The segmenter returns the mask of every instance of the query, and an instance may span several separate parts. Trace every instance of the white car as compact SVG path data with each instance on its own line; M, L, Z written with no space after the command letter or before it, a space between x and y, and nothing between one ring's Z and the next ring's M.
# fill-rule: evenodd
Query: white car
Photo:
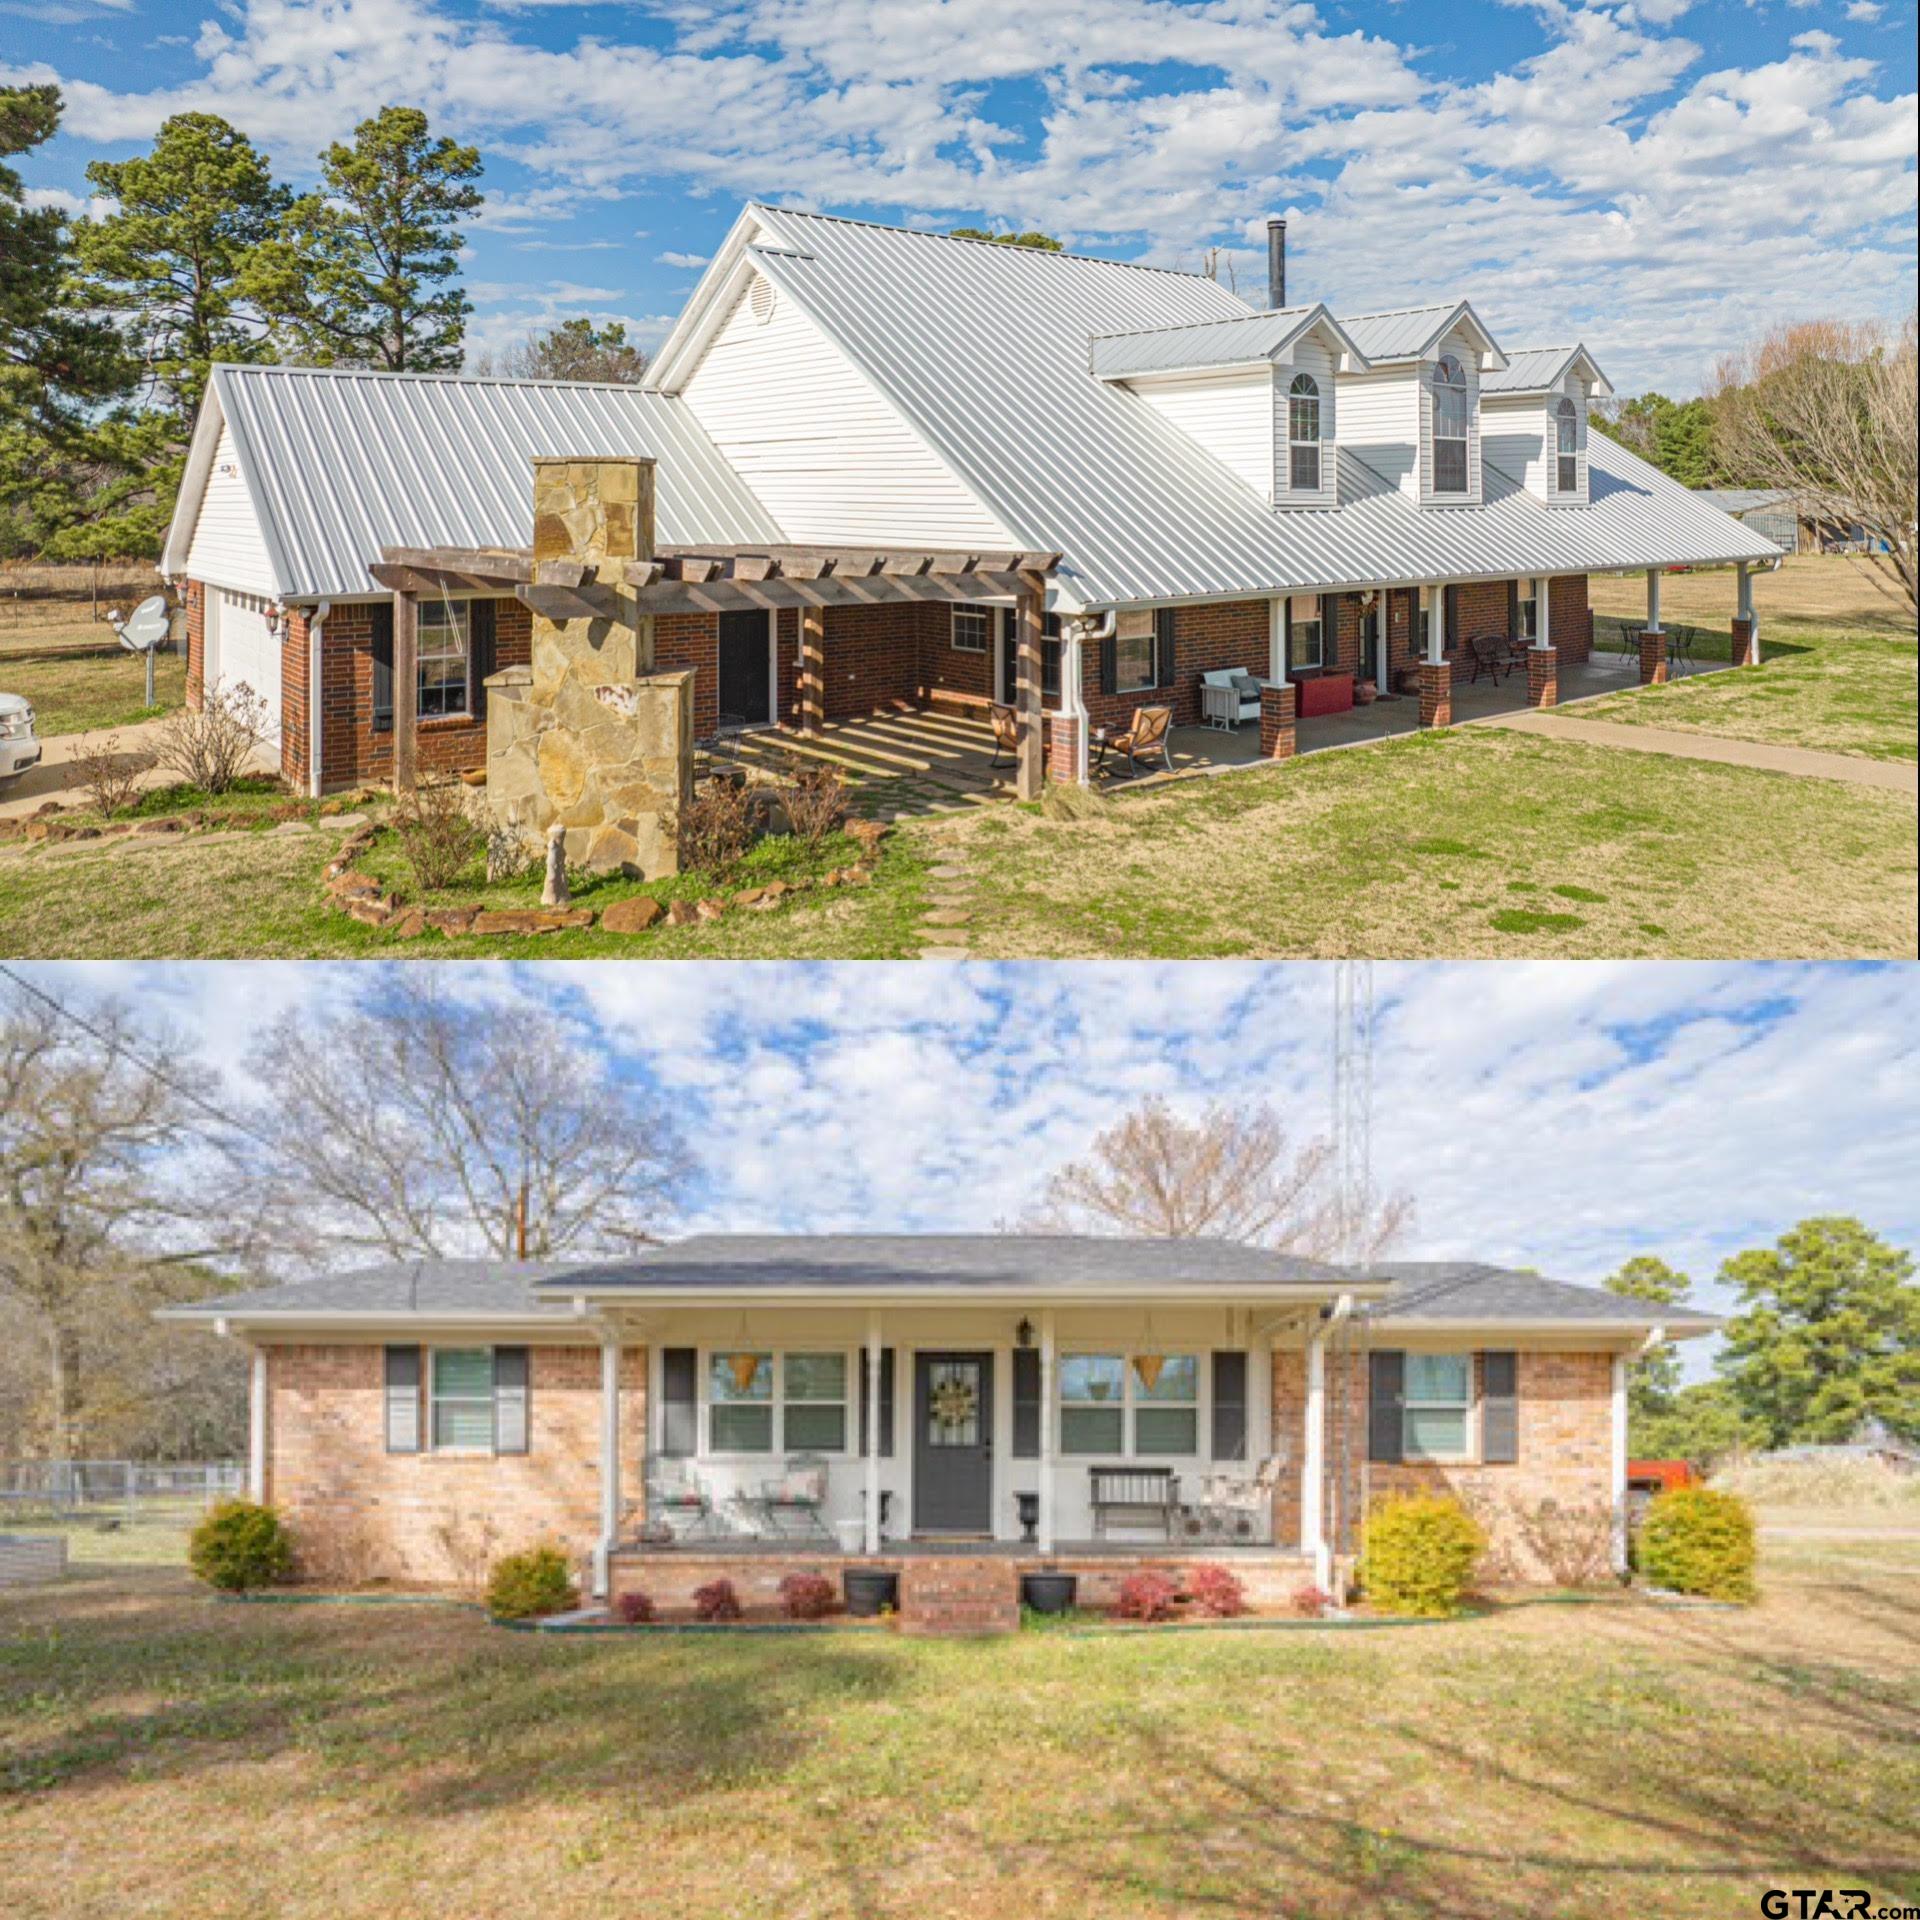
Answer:
M9 780L39 763L43 746L35 733L35 713L26 698L0 691L0 781Z

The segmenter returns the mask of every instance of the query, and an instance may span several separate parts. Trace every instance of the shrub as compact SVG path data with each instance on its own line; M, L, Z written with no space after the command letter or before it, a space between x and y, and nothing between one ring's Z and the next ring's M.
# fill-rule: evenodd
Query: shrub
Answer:
M711 779L681 811L678 829L678 847L682 868L720 876L729 873L746 853L754 837L754 804L745 783L722 775Z
M293 1561L291 1537L275 1508L246 1500L234 1499L216 1503L194 1529L189 1542L189 1564L197 1577L221 1591L242 1592L274 1584L289 1577Z
M578 1603L578 1592L565 1556L557 1547L545 1546L506 1555L494 1565L487 1587L486 1603L489 1613L497 1619L514 1620L542 1617L570 1609Z
M741 1619L743 1610L733 1583L723 1576L694 1590L693 1600L696 1616L700 1621L717 1622L733 1622Z
M833 1583L825 1577L816 1573L797 1572L786 1576L780 1581L778 1589L785 1612L790 1619L802 1621L816 1621L825 1618L835 1607L836 1595Z
M1740 1496L1707 1486L1675 1488L1654 1497L1638 1534L1637 1561L1642 1574L1651 1584L1680 1593L1744 1603L1754 1600L1755 1537L1751 1511Z
M1576 1504L1563 1503L1550 1498L1534 1503L1516 1501L1512 1519L1533 1563L1556 1585L1568 1587L1599 1586L1614 1578L1614 1518L1611 1503L1605 1500Z
M132 806L139 794L139 777L154 764L150 757L121 751L119 734L113 732L96 744L93 735L86 736L74 760L94 808L107 819Z
M1178 1593L1173 1581L1160 1574L1143 1570L1130 1575L1121 1582L1113 1611L1118 1618L1146 1622L1160 1622L1172 1618L1176 1611Z
M1210 1563L1193 1567L1187 1585L1187 1596L1196 1613L1215 1618L1231 1618L1243 1615L1249 1611L1243 1581L1226 1566Z
M458 782L439 782L420 786L401 800L390 821L419 892L439 891L455 884L473 859L482 837L466 810L465 790Z
M211 795L224 794L237 783L254 751L265 740L270 717L267 702L243 682L207 689L200 708L182 707L170 717L161 733L157 764L179 774L187 784Z
M655 1606L650 1596L643 1591L633 1590L620 1594L615 1603L615 1615L622 1624L632 1626L652 1623L656 1616Z
M846 824L848 809L845 783L841 773L830 765L802 768L784 789L781 798L794 833L810 847L817 847Z
M1368 1516L1363 1537L1362 1579L1369 1601L1387 1613L1443 1618L1457 1612L1488 1541L1482 1527L1457 1500L1438 1495L1410 1495L1386 1500Z
M1308 1618L1320 1618L1325 1616L1333 1605L1331 1597L1314 1583L1308 1582L1295 1589L1290 1598L1290 1605L1295 1614Z

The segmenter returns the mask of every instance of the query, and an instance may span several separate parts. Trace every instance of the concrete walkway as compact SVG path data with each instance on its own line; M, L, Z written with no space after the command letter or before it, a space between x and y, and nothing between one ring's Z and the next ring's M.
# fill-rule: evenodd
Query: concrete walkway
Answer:
M1806 778L1819 778L1895 792L1920 800L1920 768L1910 763L1880 761L1863 757L1649 726L1579 718L1549 710L1529 710L1468 722L1601 746L1753 768Z

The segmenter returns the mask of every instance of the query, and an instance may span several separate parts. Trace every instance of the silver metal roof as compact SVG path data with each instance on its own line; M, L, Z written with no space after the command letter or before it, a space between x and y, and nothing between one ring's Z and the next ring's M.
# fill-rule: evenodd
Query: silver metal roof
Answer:
M1572 345L1509 350L1507 367L1482 372L1480 384L1483 395L1543 392L1557 383L1576 360L1584 357L1603 391L1610 393L1612 388L1593 357L1581 343Z
M1694 497L1727 513L1735 515L1760 509L1790 504L1795 497L1789 490L1775 489L1700 488L1691 490Z
M784 210L755 209L772 242L751 248L762 270L863 370L1026 547L1061 551L1060 586L1083 606L1459 579L1771 559L1779 550L1598 434L1591 439L1591 505L1551 508L1488 463L1483 506L1422 510L1341 448L1339 510L1278 510L1137 395L1088 371L1088 337L1260 317L1217 284L1198 276L998 246ZM1464 307L1421 309L1443 323Z
M1090 343L1089 369L1098 377L1109 379L1245 363L1270 358L1285 349L1323 309L1319 305L1275 310L1194 324L1095 336Z
M534 455L651 455L656 461L657 536L664 542L780 540L782 531L678 399L632 387L337 370L217 365L192 451L209 459L222 417L230 425L283 599L378 592L366 569L385 545L528 546L532 537L531 460ZM168 559L190 539L200 488L183 483Z
M1370 361L1385 361L1421 357L1442 337L1465 307L1465 302L1454 302L1354 316L1343 316L1342 323Z

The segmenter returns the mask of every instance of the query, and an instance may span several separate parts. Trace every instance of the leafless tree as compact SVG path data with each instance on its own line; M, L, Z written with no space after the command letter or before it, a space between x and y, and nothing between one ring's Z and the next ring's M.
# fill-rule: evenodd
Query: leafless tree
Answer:
M659 1236L691 1174L692 1164L669 1110L556 1013L523 1005L458 1003L436 984L409 981L342 1015L289 1014L268 1031L249 1064L261 1094L249 1122L271 1145L253 1167L254 1194L263 1230L279 1252L305 1261L476 1254L510 1258L518 1251L520 1195L526 1194L526 1248L533 1259L624 1251Z
M1872 322L1827 321L1777 328L1750 350L1722 362L1714 378L1716 451L1723 464L1750 485L1790 491L1803 518L1861 527L1873 550L1864 558L1878 584L1913 616L1920 607L1920 583L1916 579L1916 518L1920 513L1920 427L1916 427L1916 317L1911 312L1897 330Z
M1047 1180L1038 1204L1022 1225L1040 1229L1154 1237L1213 1237L1272 1247L1309 1258L1338 1259L1341 1238L1331 1145L1317 1138L1296 1146L1278 1114L1267 1104L1245 1109L1212 1105L1195 1121L1183 1120L1159 1097L1150 1097L1095 1138L1086 1156L1059 1169ZM1405 1232L1413 1214L1409 1196L1398 1194L1373 1200L1360 1224L1356 1253L1363 1259L1377 1257Z

